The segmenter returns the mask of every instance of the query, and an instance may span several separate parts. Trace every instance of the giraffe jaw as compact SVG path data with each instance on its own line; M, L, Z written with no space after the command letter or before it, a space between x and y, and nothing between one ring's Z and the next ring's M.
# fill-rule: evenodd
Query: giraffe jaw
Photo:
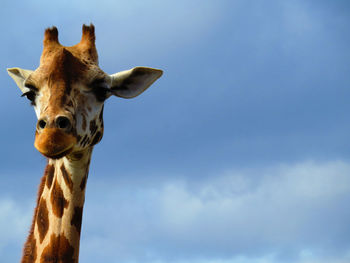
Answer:
M58 159L63 157L70 153L73 149L73 148L77 141L76 137L70 134L64 133L60 129L54 128L47 128L40 133L36 132L36 135L34 145L37 150L46 157L53 159Z
M60 153L54 154L56 155L45 154L41 152L45 157L52 159L59 159L71 153L73 149L73 147L70 148Z

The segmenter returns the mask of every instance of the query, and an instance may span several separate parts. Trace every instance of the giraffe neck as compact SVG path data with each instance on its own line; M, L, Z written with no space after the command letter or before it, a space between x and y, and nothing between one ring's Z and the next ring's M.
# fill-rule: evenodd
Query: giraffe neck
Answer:
M92 148L87 149L89 150L56 160L49 159L39 189L38 197L31 230L24 248L22 263L47 263L51 262L70 263L77 263L79 258L79 252L80 234L83 208L85 197L85 187L87 179L92 149Z

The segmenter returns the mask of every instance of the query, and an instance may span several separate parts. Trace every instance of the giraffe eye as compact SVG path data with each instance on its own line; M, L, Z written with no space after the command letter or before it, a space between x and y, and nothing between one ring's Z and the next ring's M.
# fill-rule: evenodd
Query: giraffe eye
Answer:
M97 78L99 79L95 79L90 85L91 91L95 96L97 100L97 101L101 102L105 101L110 94L111 91L110 90L105 78Z
M34 100L35 102L36 93L32 90L30 90L26 92L21 95L21 97L25 97L24 96L30 101L31 101L31 104L34 105Z
M108 88L102 87L97 87L93 89L93 92L97 100L101 102L105 101L107 97L109 92L110 92Z

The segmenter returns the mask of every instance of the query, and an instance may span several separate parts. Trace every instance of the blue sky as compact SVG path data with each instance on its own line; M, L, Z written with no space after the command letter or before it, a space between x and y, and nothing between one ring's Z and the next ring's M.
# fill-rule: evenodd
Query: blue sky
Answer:
M101 68L109 74L141 65L164 69L164 75L148 91L131 101L113 97L105 103L105 134L101 143L95 147L89 177L83 221L80 262L175 263L344 263L350 261L350 170L349 113L350 5L347 1L262 1L258 0L216 1L183 0L173 1L28 1L20 4L5 0L1 4L0 16L2 38L0 52L1 81L0 113L2 117L0 183L0 257L5 262L18 262L31 220L37 188L46 161L33 147L35 124L35 113L6 72L7 67L37 68L41 52L44 28L54 25L58 27L62 45L72 45L80 41L82 24L93 22L95 26Z

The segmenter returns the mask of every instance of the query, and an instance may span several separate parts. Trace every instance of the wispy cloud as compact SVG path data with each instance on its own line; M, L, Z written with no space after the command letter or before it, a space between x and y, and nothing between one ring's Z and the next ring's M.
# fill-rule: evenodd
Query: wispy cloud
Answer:
M0 201L0 256L4 262L14 262L14 260L19 261L22 249L22 243L24 243L25 237L29 229L29 225L31 221L32 211L32 207L20 204L13 200L9 198L1 198ZM28 202L24 200L24 204L28 204ZM16 253L12 252L16 251Z
M350 165L343 162L333 162L323 163L305 162L293 165L282 165L269 168L239 171L235 170L207 179L173 180L141 185L118 182L106 184L100 181L94 181L89 189L90 193L87 202L82 248L82 255L84 260L95 256L109 259L111 254L125 262L143 261L150 262L176 261L205 258L214 260L221 259L225 262L237 262L229 260L242 256L254 262L254 258L272 257L286 262L288 257L297 262L307 262L333 256L335 249L341 260L349 248L343 236L350 231L347 225L350 215L345 209L350 199ZM97 251L92 249L98 245Z
M177 176L162 178L158 176L150 176L140 182L122 177L118 179L90 177L88 185L81 245L81 261L92 262L98 260L110 261L162 263L166 262L189 263L284 262L308 263L319 262L345 262L350 258L349 229L348 224L350 217L347 206L350 201L350 163L336 161L323 163L319 162L306 162L271 166L263 168L241 169L234 168L223 173L202 178ZM0 201L0 256L11 261L18 259L31 219L34 205L25 200L2 197ZM9 250L18 252L9 254Z

